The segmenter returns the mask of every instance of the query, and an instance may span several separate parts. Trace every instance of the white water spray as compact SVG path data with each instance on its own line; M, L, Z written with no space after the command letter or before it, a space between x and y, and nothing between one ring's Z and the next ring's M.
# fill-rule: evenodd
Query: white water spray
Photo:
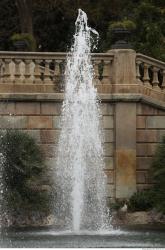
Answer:
M65 229L69 229L78 234L82 230L93 230L97 231L105 228L107 225L108 214L106 204L106 177L103 170L104 166L103 155L102 130L100 124L100 112L99 103L97 97L97 91L93 84L94 73L91 58L92 41L98 40L98 33L87 25L87 14L80 9L75 23L76 29L74 37L74 42L71 51L68 55L65 73L65 96L62 109L61 131L58 145L57 156L55 180L56 184L56 201L55 205L56 213L63 222Z

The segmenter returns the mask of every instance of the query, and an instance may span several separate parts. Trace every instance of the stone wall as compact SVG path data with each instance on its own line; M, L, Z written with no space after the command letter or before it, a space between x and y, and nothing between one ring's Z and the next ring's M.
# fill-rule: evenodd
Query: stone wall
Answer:
M60 118L62 102L57 100L51 101L10 101L6 101L0 102L0 130L11 129L18 129L24 132L26 132L33 136L33 137L40 146L46 158L46 162L48 167L48 178L51 178L53 169L55 167L56 155L56 149L60 131ZM114 190L114 157L113 159L114 153L114 105L107 103L101 103L101 111L103 115L103 123L105 143L104 142L105 160L105 171L108 177L107 189L107 193L108 197L115 197Z
M117 99L115 101L110 97L108 98L102 95L101 111L103 116L102 118L104 133L105 171L108 177L107 190L107 197L112 198L128 198L137 190L148 188L152 185L152 181L148 172L156 147L165 133L165 111L158 107L133 100L128 102L127 98L123 94L122 101ZM25 131L33 136L42 149L46 157L46 161L48 168L48 178L51 178L56 158L56 148L60 131L60 118L62 101L57 94L54 100L48 98L43 100L36 100L40 98L28 100L27 96L24 101L22 96L21 99L18 98L5 100L0 102L0 130L11 129L17 129Z
M137 131L136 129L137 137L136 141L137 143L137 162L136 171L137 189L139 190L143 189L148 188L151 186L152 182L151 178L149 174L149 169L152 161L152 157L154 154L156 148L161 141L163 135L165 135L165 111L159 108L153 107L149 105L145 104L142 104L138 103L137 106Z

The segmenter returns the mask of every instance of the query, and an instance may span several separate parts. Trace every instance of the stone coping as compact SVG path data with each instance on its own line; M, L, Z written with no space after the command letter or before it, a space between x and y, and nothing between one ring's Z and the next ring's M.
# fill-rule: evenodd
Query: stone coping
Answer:
M165 110L165 102L154 99L151 97L146 96L142 94L122 93L118 94L99 94L99 98L105 102L139 102L151 105L151 106ZM64 93L44 93L46 94L41 93L37 93L33 94L29 93L25 94L26 93L15 93L11 94L7 93L1 93L0 96L0 101L39 101L52 102L50 101L57 102L62 102L64 98Z

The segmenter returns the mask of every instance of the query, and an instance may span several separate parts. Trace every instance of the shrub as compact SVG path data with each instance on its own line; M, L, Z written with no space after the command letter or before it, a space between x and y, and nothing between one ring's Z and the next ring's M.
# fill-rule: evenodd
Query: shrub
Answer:
M20 33L22 34L18 33L16 33L12 35L10 39L13 43L14 43L21 40L25 41L27 46L28 51L35 51L36 49L36 41L35 39L31 34L27 33Z
M118 210L122 207L123 207L126 202L125 200L119 200L117 199L113 202L108 202L108 204L107 204L111 211L113 211L114 209L114 211Z
M164 213L165 213L165 135L162 139L162 141L159 145L155 153L151 167L151 172L154 183L155 197L154 196L155 202L155 204L154 204L156 208Z
M112 22L110 23L109 27L109 31L110 31L117 28L122 28L130 30L135 30L136 28L136 24L131 20L126 19L122 21Z
M27 206L34 210L38 209L42 210L44 208L48 209L48 195L45 191L39 190L37 191L30 186L29 183L30 182L34 183L39 186L41 181L40 180L44 171L44 158L42 153L39 147L31 136L25 133L18 131L14 130L10 130L0 136L0 151L3 156L2 169L3 167L3 177L5 189L5 198L7 202L7 207L11 210L26 209Z
M153 200L154 194L153 190L142 190L144 191L139 191L133 194L130 199L128 205L128 209L131 211L146 211L152 208L154 203L154 198Z

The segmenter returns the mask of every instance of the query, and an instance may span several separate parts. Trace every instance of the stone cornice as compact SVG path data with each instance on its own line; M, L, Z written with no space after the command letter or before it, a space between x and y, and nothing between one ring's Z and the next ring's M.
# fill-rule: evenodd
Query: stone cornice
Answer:
M142 94L122 93L118 94L99 94L99 97L102 101L107 102L115 103L116 102L139 102L147 104L151 106L165 110L165 102L157 100L151 97L143 95L144 94ZM0 94L0 101L39 101L52 102L50 101L57 102L62 102L64 98L64 94L62 93L53 93L49 94L45 93L46 94L38 93L33 94L27 93L29 94L21 93L10 94L8 93L2 93L4 94Z

